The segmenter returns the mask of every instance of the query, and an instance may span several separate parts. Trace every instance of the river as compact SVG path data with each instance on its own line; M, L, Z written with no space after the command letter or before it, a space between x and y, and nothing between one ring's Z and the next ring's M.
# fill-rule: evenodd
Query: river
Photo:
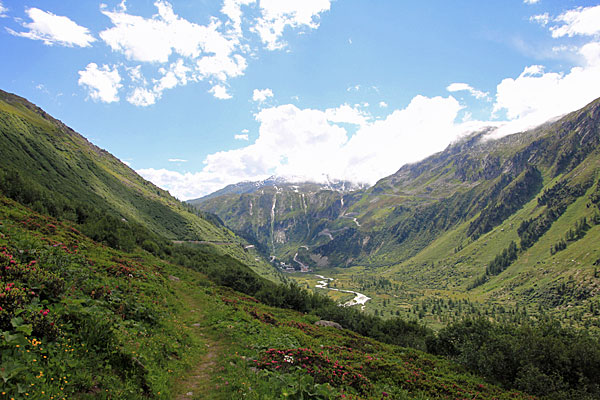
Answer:
M349 307L357 305L361 305L361 310L364 310L366 302L372 299L361 293L353 291L333 288L329 287L329 283L335 279L331 278L328 278L321 275L315 275L322 280L314 287L318 288L325 289L347 293L351 293L355 295L353 299L346 302L347 303L340 304L345 307Z

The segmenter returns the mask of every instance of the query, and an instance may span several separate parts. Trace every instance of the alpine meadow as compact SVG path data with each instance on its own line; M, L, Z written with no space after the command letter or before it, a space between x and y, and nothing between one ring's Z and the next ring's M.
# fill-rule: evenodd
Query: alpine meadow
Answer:
M472 0L419 2L351 0L110 0L102 2L0 0L0 209L0 400L51 399L187 399L528 400L600 400L600 3L595 0L521 0L488 4Z

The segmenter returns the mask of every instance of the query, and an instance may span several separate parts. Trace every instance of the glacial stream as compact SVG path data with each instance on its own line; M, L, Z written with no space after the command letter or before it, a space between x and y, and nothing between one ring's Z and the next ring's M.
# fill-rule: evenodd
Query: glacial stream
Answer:
M366 302L372 299L367 296L358 292L347 290L333 288L329 287L329 283L335 279L331 278L328 278L321 275L315 275L322 280L314 287L347 293L351 293L355 295L353 299L342 304L341 305L345 307L349 307L357 305L361 305L361 310L364 310Z

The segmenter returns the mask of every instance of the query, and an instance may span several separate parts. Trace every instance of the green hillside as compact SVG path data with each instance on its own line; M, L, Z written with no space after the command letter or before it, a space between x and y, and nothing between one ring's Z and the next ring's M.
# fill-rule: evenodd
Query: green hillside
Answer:
M118 219L128 224L138 224L165 239L181 241L201 241L206 246L217 243L216 247L219 252L231 255L272 279L280 279L274 270L252 249L244 249L247 243L220 224L214 216L198 212L141 177L131 169L109 153L92 144L73 130L21 97L0 91L0 184L4 186L4 191L14 191L8 195L30 206L35 210L82 224L94 212L90 208Z
M405 166L369 189L346 193L320 191L293 193L259 191L245 194L214 197L198 205L201 209L214 212L230 227L249 239L265 244L274 241L276 246L266 247L266 251L297 267L300 262L329 277L333 277L337 288L360 291L373 299L366 304L366 311L387 317L398 315L418 319L436 328L475 312L500 320L520 320L526 315L539 317L547 313L563 318L574 325L597 329L600 323L600 287L598 235L600 231L599 187L600 169L600 99L585 108L533 130L496 139L488 139L489 131L475 133L451 145L447 149L420 162ZM314 207L302 207L289 198L319 199ZM304 285L315 286L311 276L297 275L296 279Z
M0 399L408 399L594 399L600 395L600 341L584 330L565 327L550 317L499 319L481 315L471 302L460 302L468 318L445 326L437 332L411 318L363 312L358 307L342 307L328 297L303 289L275 272L212 214L197 213L142 179L107 153L102 152L25 100L6 94L3 104L3 156L0 188ZM553 183L554 192L543 191L519 210L529 219L521 235L550 208L566 208L559 218L570 217L576 224L566 238L567 248L553 254L569 254L583 238L592 237L595 229L579 218L581 190L589 197L591 210L597 202L597 185L577 187ZM349 271L377 280L378 285L365 285L364 291L384 289L367 307L387 298L404 266L400 264L366 273L361 265L342 270L338 279L342 286L361 276L343 277ZM330 196L340 198L336 191L315 195L312 204L325 221L333 216ZM585 183L587 174L576 167L553 178ZM500 275L493 275L474 290L483 298ZM472 221L466 220L459 230L450 230L436 239L445 244L444 235L465 234ZM435 240L418 254L435 250ZM192 236L177 236L176 232L187 232ZM518 265L514 259L506 272ZM527 171L518 175L528 181ZM142 207L152 203L152 212ZM460 282L453 291L463 290ZM472 241L481 240L493 230Z
M531 396L502 389L468 373L460 366L422 352L381 343L346 330L314 326L317 316L267 306L254 298L212 283L218 276L209 270L212 263L234 264L218 254L203 253L202 262L189 269L157 258L144 251L124 253L93 242L71 226L33 212L4 197L0 197L0 247L2 288L8 288L0 298L0 349L2 358L0 399L103 398L133 399L152 398L234 399L297 398L335 399L342 398L378 399L382 396L399 399L418 398L452 398L465 395L481 398L527 399Z

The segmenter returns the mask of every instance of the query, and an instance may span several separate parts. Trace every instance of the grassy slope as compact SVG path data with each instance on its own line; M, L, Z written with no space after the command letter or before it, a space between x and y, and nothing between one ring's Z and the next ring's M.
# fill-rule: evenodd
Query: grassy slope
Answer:
M524 395L506 392L466 373L455 364L412 350L382 344L347 331L313 326L318 317L265 306L246 296L214 285L202 274L161 261L144 252L126 254L92 242L70 226L35 213L0 196L0 249L2 253L2 287L12 287L1 299L0 321L11 317L11 328L0 335L2 399L95 398L170 398L192 392L195 399L275 398L296 392L311 393L318 398L381 398L384 391L392 398L454 398L458 397L512 399L529 398Z
M94 145L59 121L55 120L38 107L15 95L0 91L0 168L5 171L16 171L23 176L34 181L59 196L64 196L70 200L94 206L130 221L135 221L165 238L175 240L198 240L233 244L229 246L219 246L219 251L235 257L268 278L277 281L281 280L275 270L254 250L244 251L245 241L235 235L228 229L214 224L188 211L187 207L165 191L145 180L115 157Z
M320 269L320 273L337 279L338 287L361 291L374 299L367 304L367 311L390 316L398 309L404 317L419 318L435 327L440 327L475 310L497 318L512 318L517 307L527 309L528 314L550 313L578 326L585 326L597 329L600 324L599 315L590 310L600 304L600 280L594 276L600 251L597 247L600 226L591 225L584 238L568 243L567 249L551 255L550 249L583 217L589 218L598 210L591 202L591 196L598 184L600 165L600 153L597 148L578 161L576 167L559 173L560 154L568 151L559 146L583 146L583 138L598 134L594 122L591 126L586 118L597 119L599 106L597 100L584 110L572 114L556 124L542 127L534 131L505 138L498 142L488 142L468 153L468 157L493 166L493 160L508 160L526 149L542 174L543 187L538 194L490 231L475 239L468 236L469 225L480 215L475 214L446 231L438 232L433 241L408 258L403 247L388 242L372 256L358 260L353 268ZM446 154L442 153L413 166L408 167L370 189L349 210L357 213L366 234L377 234L393 216L392 209L397 206L418 207L431 203L434 196L447 197L453 193L469 191L469 185L452 179L449 172L456 170L451 147ZM546 190L564 179L570 185L581 184L589 179L596 182L585 194L572 203L532 247L519 253L518 259L506 270L475 289L469 289L485 272L487 265L513 241L520 243L517 229L522 222L543 212L546 206L538 206L538 197ZM479 192L490 191L493 182L481 180ZM444 300L443 311L432 312L433 302ZM381 278L388 279L392 284L385 288L375 283ZM461 310L457 309L457 300L473 302L474 309L461 303ZM472 174L480 174L482 170L476 169ZM410 250L413 241L404 246ZM554 139L555 135L563 135L560 140ZM460 148L453 151L460 155ZM567 161L575 159L568 155ZM505 310L496 312L501 306Z
M30 176L50 189L60 188L60 193L72 199L95 202L99 207L112 210L124 217L138 222L163 236L175 239L185 239L224 240L229 238L228 234L186 211L179 202L164 191L146 181L113 156L90 143L85 139L58 121L51 118L38 108L18 97L2 92L0 96L0 126L2 145L2 168L13 169Z

